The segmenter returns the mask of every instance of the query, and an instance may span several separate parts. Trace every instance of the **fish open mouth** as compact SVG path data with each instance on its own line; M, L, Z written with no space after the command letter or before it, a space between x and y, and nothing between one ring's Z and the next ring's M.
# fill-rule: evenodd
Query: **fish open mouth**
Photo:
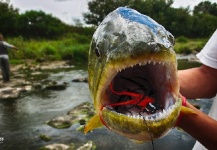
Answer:
M94 128L104 125L113 131L132 139L139 141L149 141L163 136L174 126L182 108L182 101L179 92L179 86L177 78L177 68L176 55L174 51L174 38L172 34L168 32L165 28L149 17L141 14L134 10L128 8L120 7L105 18L94 33L89 53L88 69L89 79L89 86L92 100L93 99L97 114L91 119L86 128L85 132Z
M176 72L172 70L176 67L172 62L165 62L147 61L121 70L117 73L106 90L106 93L108 100L105 105L103 105L102 109L110 110L119 114L139 119L147 120L148 121L159 120L166 117L169 113L170 115L175 108L175 105L177 101L177 96L176 91L178 84L176 83L177 79Z

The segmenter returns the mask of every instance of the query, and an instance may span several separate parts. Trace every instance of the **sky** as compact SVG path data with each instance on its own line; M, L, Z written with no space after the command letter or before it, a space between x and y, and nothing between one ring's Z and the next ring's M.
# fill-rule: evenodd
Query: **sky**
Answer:
M87 12L88 12L88 0L10 0L10 4L12 4L14 8L18 8L20 13L23 13L28 10L41 10L48 14L50 14L53 16L58 18L64 22L68 24L74 24L74 20L77 19L81 19L79 20L83 21L83 18L82 13ZM185 7L190 6L193 10L193 7L203 1L205 0L174 0L174 2L172 6L176 8L181 7ZM216 2L217 4L217 0L208 0L211 2Z

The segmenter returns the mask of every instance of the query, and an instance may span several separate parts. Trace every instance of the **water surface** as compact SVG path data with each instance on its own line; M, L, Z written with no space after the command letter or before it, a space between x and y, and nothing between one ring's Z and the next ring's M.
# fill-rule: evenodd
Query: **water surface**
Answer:
M119 149L128 150L137 150L152 149L152 143L137 144L124 137L121 136L105 128L97 129L92 132L85 135L83 133L75 130L80 125L76 124L67 129L55 129L45 124L45 121L55 118L55 117L64 115L75 107L84 102L91 101L89 95L88 87L87 83L80 82L82 83L70 82L74 79L87 76L86 68L80 67L75 67L70 70L54 73L49 76L49 80L54 80L60 83L67 82L68 86L65 91L43 91L27 94L18 99L9 101L0 100L0 137L4 138L3 143L0 143L0 150L36 150L43 146L54 143L62 143L67 144L74 143L76 148L90 140L96 144L97 149L110 150L121 150ZM184 150L191 150L196 140L182 130L173 129L164 138L153 141L155 150L169 149ZM212 100L203 99L199 101L191 100L190 101L201 106L201 110L207 113L212 103ZM43 141L39 137L40 134L45 134L51 136L52 140L48 142Z

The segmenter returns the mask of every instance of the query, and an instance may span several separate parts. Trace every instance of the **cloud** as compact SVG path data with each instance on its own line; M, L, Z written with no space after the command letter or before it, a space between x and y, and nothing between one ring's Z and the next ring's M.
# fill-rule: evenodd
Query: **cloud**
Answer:
M56 1L62 1L60 2L65 1L74 1L72 0L53 0Z

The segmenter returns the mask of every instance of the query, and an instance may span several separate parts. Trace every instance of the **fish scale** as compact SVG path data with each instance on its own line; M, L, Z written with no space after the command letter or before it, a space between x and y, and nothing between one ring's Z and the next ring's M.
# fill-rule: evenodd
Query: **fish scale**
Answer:
M130 8L120 7L108 14L108 15L97 28L93 36L89 52L88 69L89 88L96 112L95 116L85 125L84 133L99 127L105 126L109 129L117 133L137 141L148 142L165 136L175 125L180 112L185 113L187 108L182 106L182 99L179 91L179 87L177 75L177 64L176 55L174 51L174 36L161 25L149 17L138 12ZM134 92L138 87L144 90L139 93ZM125 95L131 96L131 98L119 98ZM144 79L144 81L136 80L134 77ZM148 98L153 98L154 101L148 102ZM123 108L121 111L118 111L117 106ZM194 114L191 110L187 113ZM111 83L114 87L110 88ZM147 90L152 92L148 94ZM128 79L123 81L123 78ZM136 108L141 107L141 109Z

